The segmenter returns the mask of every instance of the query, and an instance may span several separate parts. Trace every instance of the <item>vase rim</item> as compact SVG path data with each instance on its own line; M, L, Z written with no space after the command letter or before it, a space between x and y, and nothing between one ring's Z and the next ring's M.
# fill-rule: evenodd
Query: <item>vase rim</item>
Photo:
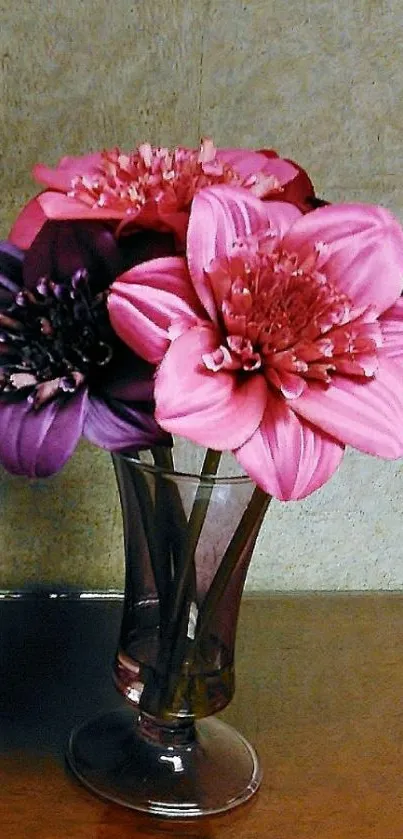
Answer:
M224 475L220 476L209 474L202 475L197 472L189 472L181 470L171 469L147 462L141 460L139 456L125 452L112 452L113 458L117 457L127 462L132 463L148 473L155 474L169 478L179 478L180 480L197 481L204 484L213 485L234 485L253 484L252 479L246 474L231 476Z

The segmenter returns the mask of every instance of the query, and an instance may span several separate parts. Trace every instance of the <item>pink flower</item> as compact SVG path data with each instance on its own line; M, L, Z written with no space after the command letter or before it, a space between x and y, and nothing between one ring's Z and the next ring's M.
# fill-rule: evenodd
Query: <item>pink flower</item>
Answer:
M180 257L155 260L135 267L112 283L108 304L111 323L121 338L148 361L161 362L155 381L156 419L164 429L218 450L231 449L248 474L266 491L282 500L303 498L323 484L339 466L346 443L366 453L393 459L403 455L403 305L400 299L403 273L403 233L390 212L371 205L332 205L303 216L295 206L278 202L264 203L242 190L225 186L205 189L194 198L189 224L187 261Z
M313 188L304 172L289 161L281 160L274 151L255 152L243 149L228 149L216 150L211 140L205 139L198 150L179 147L172 151L145 143L130 153L125 153L117 149L80 158L64 157L54 169L38 164L34 169L34 177L46 186L46 190L27 204L17 219L10 234L11 242L23 248L28 248L46 219L61 220L99 219L112 224L117 235L148 227L162 232L173 231L176 237L178 250L184 249L190 207L194 196L204 187L221 184L242 186L261 198L280 197L295 178L296 184L293 193L302 204L313 194Z

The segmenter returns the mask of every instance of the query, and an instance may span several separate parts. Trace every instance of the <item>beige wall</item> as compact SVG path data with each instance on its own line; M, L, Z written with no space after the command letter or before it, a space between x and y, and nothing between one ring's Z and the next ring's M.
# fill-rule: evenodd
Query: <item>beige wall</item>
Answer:
M97 0L20 0L15 4L0 2L0 118L2 169L0 229L5 234L18 208L34 190L28 173L36 160L55 162L59 156L117 144L128 148L143 140L167 144L196 144L201 134L212 135L218 145L274 146L307 167L320 192L331 200L379 201L403 218L403 9L400 0L288 0L217 0ZM403 585L401 502L403 495L402 464L386 464L351 453L329 485L302 504L272 505L247 582L254 588L397 588ZM43 584L89 588L119 587L122 582L121 539L117 497L108 455L83 445L63 472L51 480L31 483L0 473L0 589Z

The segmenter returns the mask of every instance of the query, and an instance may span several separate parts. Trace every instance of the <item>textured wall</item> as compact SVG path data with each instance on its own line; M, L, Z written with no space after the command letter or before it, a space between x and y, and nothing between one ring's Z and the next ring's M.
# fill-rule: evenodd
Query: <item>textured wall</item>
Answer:
M318 190L330 200L347 199L381 202L403 218L402 162L403 144L402 6L399 0L338 0L337 4L322 0L216 0L174 0L101 2L97 0L21 0L15 5L0 1L0 111L2 170L1 232L5 234L18 208L34 190L28 173L35 161L55 162L59 156L117 144L128 148L145 139L166 144L196 144L202 133L212 135L218 145L273 146L302 163L311 172ZM272 504L247 582L254 588L402 588L403 566L400 508L403 495L402 463L388 464L350 453L335 478L306 502L286 505ZM122 580L120 521L115 486L108 455L83 445L60 475L47 481L29 483L0 472L0 589L30 584L92 588L120 587Z

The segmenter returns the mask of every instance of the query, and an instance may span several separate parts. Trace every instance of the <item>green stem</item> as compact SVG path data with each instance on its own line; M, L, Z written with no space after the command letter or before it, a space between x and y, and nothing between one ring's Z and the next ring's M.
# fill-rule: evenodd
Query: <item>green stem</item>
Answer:
M201 532L207 513L211 496L214 486L214 480L210 485L204 484L203 486L199 485L196 493L188 523L188 539L186 547L186 553L184 561L185 565L191 565L199 540ZM201 479L211 476L215 476L217 472L221 457L221 453L208 448L205 456L200 475Z
M226 551L218 568L208 593L199 612L197 629L192 650L196 653L218 604L231 578L234 567L240 555L245 549L251 538L256 537L272 498L258 487L256 487Z
M178 670L178 675L185 664L188 674L198 657L203 660L203 645L206 640L206 635L211 625L211 619L229 583L240 555L245 551L250 541L254 544L256 538L272 497L256 487L245 511L228 546L198 615L196 631L193 642L187 645L180 662L181 666ZM182 690L186 690L187 682L181 683L179 677L173 685L173 693L169 696L173 707L180 707L183 701Z
M136 466L129 471L135 488L137 500L139 505L153 573L159 604L160 626L165 626L169 618L170 607L169 596L169 576L166 571L165 564L170 558L165 549L165 537L163 524L160 520L161 505L153 503L146 473Z
M211 496L214 486L214 480L210 485L202 484L202 479L210 475L216 475L222 453L209 449L206 453L200 475L201 481L196 492L187 528L187 536L177 575L177 585L174 600L172 619L172 633L169 639L169 645L171 649L171 656L167 661L166 672L168 676L163 703L165 707L170 704L170 699L179 680L183 662L186 657L191 632L192 608L197 610L197 585L195 561L195 554L208 509Z
M197 490L188 523L187 522L177 488L173 485L166 500L170 518L170 539L175 532L182 537L175 551L174 576L172 582L172 592L171 615L169 621L160 637L160 648L156 668L157 683L146 687L143 693L142 701L149 703L151 699L161 715L169 702L169 698L178 679L187 648L192 604L196 604L196 573L194 557L208 509L214 482L209 486L200 484ZM200 477L215 476L222 453L208 450L205 456ZM160 456L158 465L162 465ZM165 548L170 548L170 542Z
M178 621L187 611L183 609L185 600L194 601L196 596L196 571L194 561L194 557L208 509L214 482L209 486L198 486L187 526L187 537L182 554L181 562L177 570L177 581L172 616L172 623L175 627ZM209 449L206 453L200 475L201 479L209 475L215 475L220 461L221 453ZM185 615L187 621L189 616Z
M170 598L170 615L172 611L172 604L174 593L174 588L178 565L183 549L184 534L188 524L179 490L175 482L167 479L166 475L156 475L156 508L158 512L158 526L160 530L161 542L171 565ZM174 473L174 465L172 449L159 447L152 449L152 452L156 466L168 473Z

